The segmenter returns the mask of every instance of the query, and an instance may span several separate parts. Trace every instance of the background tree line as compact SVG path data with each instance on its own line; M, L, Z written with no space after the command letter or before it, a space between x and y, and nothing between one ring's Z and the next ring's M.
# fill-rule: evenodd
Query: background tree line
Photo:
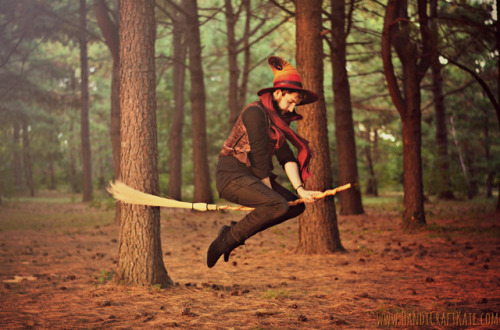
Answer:
M425 222L423 202L426 197L451 198L472 198L481 193L491 197L495 186L500 185L498 67L499 29L495 1L362 1L332 1L322 1L321 21L322 52L314 54L322 60L310 67L324 66L322 72L329 160L332 186L358 181L359 187L340 197L340 212L346 214L363 213L361 195L405 190L405 218ZM22 1L4 0L0 9L0 119L0 193L4 197L53 189L82 193L85 200L92 200L92 190L103 190L105 183L120 174L119 1ZM161 194L184 200L209 201L214 200L211 176L221 144L244 104L255 99L255 92L273 81L265 61L272 53L287 58L301 70L305 65L299 55L296 26L303 9L292 1L187 1L157 0L154 7L156 29L155 46L159 188Z

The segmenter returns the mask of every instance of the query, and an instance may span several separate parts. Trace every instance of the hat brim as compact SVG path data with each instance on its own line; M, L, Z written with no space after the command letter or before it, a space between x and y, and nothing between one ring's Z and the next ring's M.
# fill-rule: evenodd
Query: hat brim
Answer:
M319 96L315 93L311 91L297 87L282 86L280 87L274 87L266 88L262 89L257 92L257 95L260 96L265 93L269 92L273 92L278 89L294 90L304 95L304 99L296 106L300 106L312 103L318 100Z

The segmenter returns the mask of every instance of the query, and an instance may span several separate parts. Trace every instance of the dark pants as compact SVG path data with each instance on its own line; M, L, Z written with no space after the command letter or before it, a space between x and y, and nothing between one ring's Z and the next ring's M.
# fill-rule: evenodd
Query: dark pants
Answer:
M257 177L251 176L245 176L232 180L220 193L221 197L230 202L250 207L256 208L238 222L232 226L232 234L237 241L241 243L250 237L261 231L295 217L304 212L305 208L304 204L300 204L295 206L289 206L287 201L292 201L298 199L298 197L275 181L271 180L273 190L261 182Z

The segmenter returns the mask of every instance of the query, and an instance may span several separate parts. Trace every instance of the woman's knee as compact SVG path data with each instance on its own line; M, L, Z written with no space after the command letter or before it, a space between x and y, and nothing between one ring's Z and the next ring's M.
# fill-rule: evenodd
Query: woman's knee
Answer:
M276 218L280 217L284 215L289 211L290 207L287 200L283 198L282 200L278 200L273 203L272 206L272 214L273 214L272 218Z

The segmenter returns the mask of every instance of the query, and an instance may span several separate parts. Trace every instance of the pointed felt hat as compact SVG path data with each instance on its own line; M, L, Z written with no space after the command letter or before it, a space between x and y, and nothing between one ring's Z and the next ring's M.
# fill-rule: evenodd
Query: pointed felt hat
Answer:
M272 70L274 76L273 87L263 89L257 92L259 96L267 92L272 92L277 89L284 89L295 90L303 95L303 99L299 106L315 102L318 98L318 94L303 88L301 77L295 67L282 58L275 56L268 57L268 62Z

